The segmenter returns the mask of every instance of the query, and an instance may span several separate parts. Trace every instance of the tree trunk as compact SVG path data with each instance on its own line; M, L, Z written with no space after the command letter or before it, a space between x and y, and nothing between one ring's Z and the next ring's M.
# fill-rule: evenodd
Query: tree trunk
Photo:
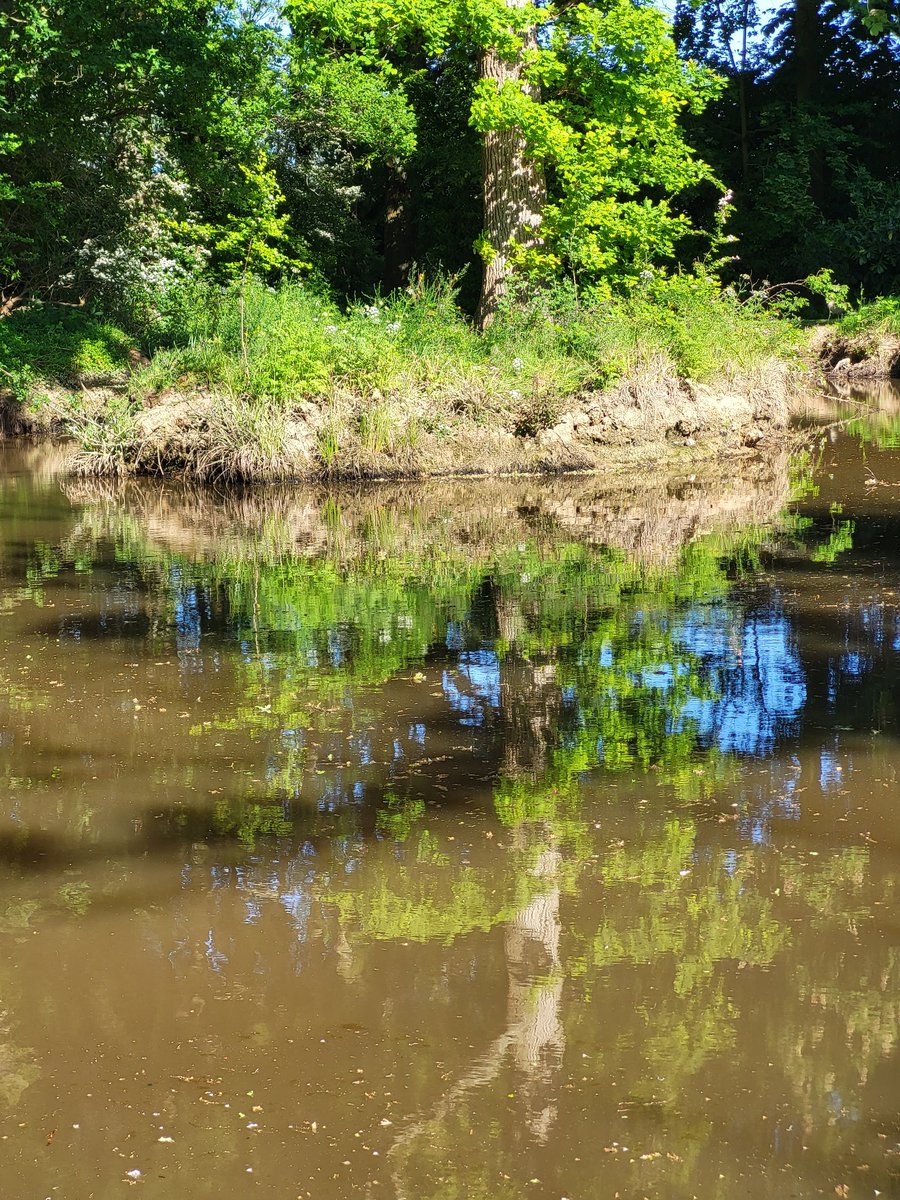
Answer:
M822 73L827 52L818 0L795 0L791 21L794 44L794 82L798 110L811 115L815 113L819 98ZM813 200L821 208L826 198L826 161L824 148L820 142L815 142L808 148L808 156L810 176L810 192Z
M412 200L407 173L402 164L393 160L388 165L388 175L384 232L384 251L383 284L386 291L390 292L408 285L415 255L415 233L412 209Z
M513 128L485 131L482 152L483 176L484 233L490 248L484 266L482 289L477 318L482 329L489 325L505 292L511 270L510 257L511 244L527 247L540 243L539 229L546 200L546 188L543 169L526 155L525 141L519 129ZM491 81L498 91L510 82L536 99L538 94L536 86L523 82L522 52L510 63L495 48L488 48L481 53L479 64L480 79ZM524 8L529 0L506 0L508 8ZM522 51L537 43L531 31L523 41Z

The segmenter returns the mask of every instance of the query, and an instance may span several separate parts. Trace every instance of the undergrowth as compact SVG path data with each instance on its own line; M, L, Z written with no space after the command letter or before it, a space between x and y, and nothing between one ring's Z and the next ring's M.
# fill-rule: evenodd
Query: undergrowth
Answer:
M254 282L245 289L243 330L235 292L210 288L186 292L160 325L158 335L165 336L149 365L134 378L131 391L140 400L171 388L202 387L261 400L284 402L325 397L342 388L374 396L419 391L456 394L456 406L471 410L518 407L521 400L604 387L645 359L664 352L679 373L705 380L786 352L793 328L701 280L689 277L664 280L627 299L585 309L564 289L514 297L483 336L459 311L450 285L420 283L406 291L341 308L299 284L285 284L276 290Z
M837 324L838 331L849 337L871 334L893 334L900 337L900 297L892 296L879 298L845 315Z
M238 289L195 283L184 288L141 338L150 356L139 365L135 346L125 333L94 315L33 305L0 322L0 363L8 389L38 412L44 383L71 389L63 403L54 391L43 409L74 434L99 472L119 471L156 453L140 414L171 398L204 404L199 441L177 453L198 476L279 477L299 451L306 416L317 460L327 472L382 456L411 462L423 437L450 445L462 423L470 440L481 430L532 436L553 425L579 395L599 392L623 377L651 377L665 371L703 381L729 377L791 353L797 334L792 324L700 277L649 280L628 298L585 307L566 287L513 294L485 333L479 333L459 309L450 283L420 281L407 290L342 307L305 285L286 282L276 289L254 280ZM115 395L90 408L76 385L98 380L117 383Z
M15 310L0 323L0 389L6 388L18 399L23 400L41 383L68 384L102 382L124 375L135 349L133 339L109 321L81 310L34 303L25 308Z

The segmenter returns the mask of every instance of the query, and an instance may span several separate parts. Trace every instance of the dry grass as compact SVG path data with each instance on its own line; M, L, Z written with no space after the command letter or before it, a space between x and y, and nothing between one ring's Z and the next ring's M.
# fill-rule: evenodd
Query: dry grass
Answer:
M713 534L725 536L772 521L791 498L790 454L786 446L772 453L706 465L689 475L661 472L634 484L623 477L569 476L539 480L520 478L383 483L358 488L346 483L298 488L230 489L225 493L171 480L71 480L64 485L69 498L85 510L82 518L95 536L109 536L125 522L138 535L164 550L196 558L224 557L231 561L279 560L286 555L314 557L326 554L349 564L375 555L406 556L417 562L436 560L449 553L477 561L495 554L498 547L533 541L555 543L562 534L573 541L621 548L648 566L666 566L688 542Z

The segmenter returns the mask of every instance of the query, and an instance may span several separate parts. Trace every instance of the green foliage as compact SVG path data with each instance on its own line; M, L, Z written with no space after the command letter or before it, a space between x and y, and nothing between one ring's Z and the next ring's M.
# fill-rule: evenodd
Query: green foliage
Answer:
M81 310L34 303L28 307L15 310L10 317L0 323L0 390L9 386L20 400L26 398L37 381L44 380L66 384L100 382L121 377L129 364L129 356L134 350L132 339L111 323Z
M653 277L632 300L630 306L635 327L666 349L685 375L699 380L721 378L736 370L751 369L768 358L787 359L799 349L799 336L794 325L772 313L767 304L752 297L743 301L733 289L720 290L716 280L701 274Z
M848 313L839 321L837 327L840 332L848 336L888 334L900 335L900 296L880 298Z
M232 4L214 5L205 0L154 0L137 11L117 0L56 0L41 9L27 5L17 18L0 17L0 121L0 266L13 293L102 297L106 305L140 323L151 317L160 299L204 266L211 251L207 232L224 224L229 213L248 211L255 181L241 167L254 171L265 132L277 107L281 84L272 66L279 39Z
M693 226L685 213L676 211L672 198L712 176L685 144L678 121L683 108L698 110L717 92L713 73L678 59L666 19L657 9L628 0L611 0L599 5L543 6L530 2L511 7L503 0L439 4L429 0L361 4L360 0L292 0L287 9L305 49L312 41L326 57L340 47L354 90L367 73L380 81L384 97L415 91L425 60L460 53L476 58L483 51L495 51L511 61L521 60L528 89L511 80L498 89L489 78L477 81L471 91L470 122L479 133L513 128L523 137L529 156L546 170L550 187L539 244L517 255L520 268L543 279L564 274L605 292L634 283L649 263L673 258L677 246ZM389 124L395 135L408 129L395 115ZM394 157L412 153L411 135ZM363 127L359 136L364 143L374 141ZM487 243L481 237L478 252L483 259Z
M737 193L735 231L740 237L741 270L755 280L801 280L824 267L855 293L886 293L900 289L900 195L895 148L900 134L896 97L900 84L896 6L869 5L848 0L816 0L802 4L786 0L773 7L702 0L685 0L677 6L675 28L682 56L706 63L727 77L727 92L703 114L688 118L688 139Z
M636 286L645 270L675 258L678 245L692 230L690 218L673 203L673 197L714 177L685 143L678 119L685 108L699 112L717 92L717 80L710 71L679 61L666 18L658 9L624 0L610 0L606 4L566 8L550 26L550 45L529 68L529 77L540 81L548 96L546 105L527 104L523 95L491 96L483 86L478 94L472 120L482 129L505 123L515 113L535 156L552 170L553 185L541 229L543 243L523 256L537 274L553 274L559 269L602 292Z
M238 164L245 180L240 211L228 214L224 224L217 232L213 244L216 268L226 279L238 279L245 282L249 276L276 277L290 267L296 269L310 264L300 264L286 252L285 245L288 239L288 215L281 211L284 199L273 170L267 170L267 155L261 149L250 164Z

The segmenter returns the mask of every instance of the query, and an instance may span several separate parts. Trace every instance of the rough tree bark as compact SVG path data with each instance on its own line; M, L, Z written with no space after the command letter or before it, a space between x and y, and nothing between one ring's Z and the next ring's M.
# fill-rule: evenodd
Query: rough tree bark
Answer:
M485 329L493 319L506 289L510 272L510 243L527 247L540 242L539 230L546 199L546 185L542 167L527 157L525 141L520 130L514 128L485 131L482 151L484 218L484 232L492 251L484 266L481 296L477 317L479 326ZM514 61L508 61L494 48L484 49L479 60L480 79L489 81L499 90L510 81L536 99L539 89L523 80L523 57L525 50L536 43L535 34L531 31L523 40L521 51ZM505 0L508 8L524 8L530 0Z

